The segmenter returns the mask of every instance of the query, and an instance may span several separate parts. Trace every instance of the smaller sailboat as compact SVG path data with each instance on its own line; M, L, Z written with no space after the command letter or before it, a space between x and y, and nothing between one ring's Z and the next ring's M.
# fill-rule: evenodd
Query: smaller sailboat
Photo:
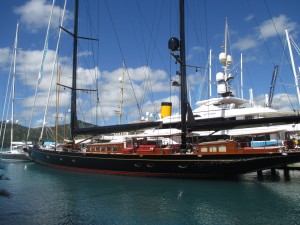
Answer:
M14 110L15 90L15 83L16 67L16 63L17 47L18 35L19 23L17 23L16 33L14 46L13 53L13 73L12 82L11 103L11 121L10 133L11 131L10 138L10 150L8 151L2 151L2 147L1 150L0 159L3 160L27 160L29 159L28 155L24 150L24 148L27 148L24 142L18 142L14 141ZM29 141L27 144L31 144Z

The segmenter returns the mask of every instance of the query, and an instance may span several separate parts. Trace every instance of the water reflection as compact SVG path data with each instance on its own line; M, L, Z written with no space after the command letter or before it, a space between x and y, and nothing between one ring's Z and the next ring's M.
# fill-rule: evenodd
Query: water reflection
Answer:
M300 185L300 172L296 171L289 172L289 180L285 178L284 171L279 170L274 174L267 170L260 179L256 173L249 174L231 179L208 180L164 179L117 176L59 170L32 163L25 164L7 164L5 175L9 177L9 181L1 181L0 185L12 192L14 197L8 199L0 198L0 220L11 224L21 222L25 224L269 224L271 220L273 224L286 224L288 217L290 222L296 224L299 213L300 199L298 192ZM11 217L12 214L17 216Z

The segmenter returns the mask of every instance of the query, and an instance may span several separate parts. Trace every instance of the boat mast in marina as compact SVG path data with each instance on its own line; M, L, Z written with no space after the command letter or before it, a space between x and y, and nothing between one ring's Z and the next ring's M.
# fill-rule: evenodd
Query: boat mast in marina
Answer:
M71 137L74 143L75 139L75 132L74 134L75 126L75 122L77 125L76 106L77 97L76 93L76 89L77 69L77 57L78 37L78 7L79 1L77 0L75 0L74 22L73 44L73 65L72 80L71 99L71 116L70 127Z
M185 14L185 10L184 6L185 6L184 0L180 0L180 61L181 61L180 65L181 85L181 127L182 131L181 140L181 149L186 150L186 141L187 143L186 134L187 130L186 129L186 124L187 106L188 102L187 101L187 90L186 85L187 87L186 80L186 66L185 45Z
M50 97L53 80L54 77L55 67L57 63L58 53L60 42L62 30L60 28L59 30L58 37L58 41L57 41L55 54L52 67L51 78L50 84L48 90L47 103L45 107L44 114L43 122L41 131L39 139L39 141L41 141L43 137L44 133L44 129L46 125L46 123L48 112L50 101ZM55 1L53 1L52 8L48 24L47 32L46 36L45 45L46 47L48 44L48 38L52 15ZM63 25L64 20L66 5L67 1L65 0L62 15L60 26L61 28ZM44 57L46 53L44 48L44 55L43 55ZM43 71L40 71L39 76L42 72ZM38 79L38 80L42 78L40 76ZM58 85L60 82L61 81L58 81ZM39 83L39 81L37 84L38 87ZM28 133L29 135L29 130ZM57 136L57 131L56 134ZM56 143L57 145L57 140Z
M293 72L294 76L295 84L297 93L298 101L299 107L300 105L300 93L298 77L295 66L294 58L293 53L291 46L291 42L290 41L291 37L289 35L287 30L285 30L286 37L288 45L290 56L292 67ZM300 66L299 68L299 74L300 72ZM299 51L299 48L298 49Z
M124 95L124 84L125 80L124 82L125 72L125 62L123 58L123 68L122 75L123 76L119 77L120 89L120 104L118 106L118 110L115 110L115 112L118 116L119 114L119 119L118 123L119 125L122 124L123 111Z
M13 69L12 86L11 103L12 101L11 112L11 140L10 149L13 150L13 137L14 117L14 111L15 93L15 83L16 69L16 65L17 47L18 37L19 23L17 23L16 34L14 46L14 52Z
M19 27L19 23L17 23L15 40L14 44L13 53L13 71L11 87L11 116L10 120L7 120L7 123L5 123L4 133L2 134L2 126L3 122L2 120L1 127L1 131L0 133L3 135L0 158L2 160L23 161L27 161L28 160L27 155L28 154L23 151L24 146L24 142L22 142L18 141L18 142L14 141L14 124L19 122L17 120L15 123L15 114L14 116L15 108L15 89L16 71L17 49L18 37ZM9 121L11 125L10 128L10 150L8 151L2 151L6 127L6 125ZM8 91L10 76L8 80L7 91L8 93ZM3 116L4 114L4 109L3 111ZM6 104L6 99L5 102ZM32 143L27 143L30 144Z
M122 77L119 78L120 84L121 85L120 88L121 95L120 98L120 104L119 108L120 106L119 117L119 124L122 124L123 110L124 93L124 83L125 67L125 63L123 58L123 68Z

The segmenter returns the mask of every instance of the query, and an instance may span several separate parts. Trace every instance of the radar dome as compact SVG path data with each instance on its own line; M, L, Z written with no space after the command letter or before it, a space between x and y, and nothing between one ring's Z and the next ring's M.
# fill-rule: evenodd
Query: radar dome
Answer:
M232 56L228 55L227 56L227 64L232 64Z
M219 61L224 64L226 63L226 54L223 52L219 54Z
M218 92L218 94L222 94L226 93L226 88L225 84L218 84L217 90Z
M224 81L224 73L222 72L218 72L216 75L216 81L220 82L218 81Z

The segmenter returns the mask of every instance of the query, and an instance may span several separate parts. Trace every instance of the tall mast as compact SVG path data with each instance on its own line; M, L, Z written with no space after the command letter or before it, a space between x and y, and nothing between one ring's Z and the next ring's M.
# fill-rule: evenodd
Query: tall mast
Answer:
M74 141L74 135L75 123L77 123L76 108L76 98L77 98L76 93L76 89L77 69L77 51L78 39L77 41L78 35L78 13L79 1L77 0L75 0L75 5L74 20L74 24L73 43L73 68L72 79L71 98L71 127L71 136Z
M243 53L241 53L241 66L240 64L241 70L241 98L244 99L244 93L243 78Z
M48 22L48 24L46 36L44 44L43 54L41 62L40 67L39 73L35 89L35 93L34 97L33 106L31 112L29 126L28 130L27 135L26 141L28 141L30 133L33 116L36 104L37 95L38 91L38 87L41 81L43 72L44 64L44 63L48 49L48 40L51 22L51 18L52 18L55 1L55 0L52 1L52 6L50 16ZM41 141L43 134L44 129L46 121L46 113L48 105L49 104L46 104L46 108L45 110L44 117L41 134L40 135L39 141ZM49 89L51 88L51 85L50 84Z
M125 68L125 63L123 58L123 68L122 77L119 78L120 83L121 87L120 88L121 93L120 100L120 104L119 119L119 124L122 124L123 107L123 100L124 88L124 84Z
M212 98L212 49L210 49L209 56L209 98Z
M57 145L58 141L58 119L59 109L60 93L60 78L61 72L61 68L59 65L58 72L58 78L57 93L56 109L56 132L55 145Z
M173 52L181 51L179 56L172 53L170 54L175 58L176 62L180 64L180 73L179 71L180 76L181 96L180 95L181 101L181 131L182 129L181 138L181 144L180 149L185 150L186 148L186 133L187 129L186 124L187 107L188 107L187 97L186 76L186 68L185 47L185 25L184 21L185 17L184 12L184 0L180 0L179 6L180 16L180 40L177 39L179 38L174 37L170 38L168 44L168 48Z
M300 92L299 87L298 78L295 66L293 53L291 48L290 37L287 30L285 30L286 36L287 41L290 55L291 61L294 77L296 88L298 98L298 102L300 106Z
M228 37L228 19L226 16L225 30L224 45L224 51L226 58L227 56L227 43L228 39L227 41ZM225 75L227 75L227 62L225 64ZM227 57L226 60L227 61Z
M218 83L218 94L222 96L223 97L233 96L229 85L229 81L233 78L229 72L228 69L229 65L233 64L232 63L232 57L229 55L227 55L228 49L228 35L229 37L228 30L228 19L226 16L225 31L224 46L221 47L224 48L224 52L221 52L219 55L219 61L223 64L222 69L223 67L223 72L218 72L216 76L216 79Z
M184 4L184 0L180 0L180 56L181 62L180 66L181 84L181 127L182 131L181 138L181 149L186 149L186 124L187 104L187 97L186 76L186 68L185 47L185 23Z
M39 143L42 139L43 135L47 117L49 104L50 100L50 96L52 87L53 80L55 69L56 63L57 65L58 52L60 41L62 30L63 29L59 29L58 40L56 45L56 49L52 68L51 79L48 91L47 103L45 109L44 114L44 118L42 127L39 139ZM67 0L65 0L64 5L61 21L60 26L61 28L63 25L63 24L65 13L66 6ZM52 17L52 13L55 1L53 1L52 9L51 14L49 20L47 33L46 38L47 43L51 19ZM45 54L44 55L45 57Z
M11 114L12 112L11 121L11 144L10 146L12 151L13 143L12 145L13 139L13 134L14 116L14 109L15 91L15 84L16 66L16 57L17 47L18 35L19 23L17 23L16 32L14 47L14 52L13 69L12 87L12 93L11 97L12 101L12 109Z

